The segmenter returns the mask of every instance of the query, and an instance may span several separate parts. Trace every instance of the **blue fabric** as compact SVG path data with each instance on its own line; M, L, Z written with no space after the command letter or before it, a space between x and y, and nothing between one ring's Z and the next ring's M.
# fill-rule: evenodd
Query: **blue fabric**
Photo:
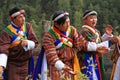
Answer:
M29 60L28 73L28 75L32 75L34 70L34 57L32 56Z
M96 57L95 55L91 55L88 53L83 53L85 54L84 65L87 67L83 69L85 75L89 77L89 80L93 80L93 73L92 75L93 71L92 69L94 68L95 71L97 76L98 80L100 80L99 72L98 67L99 66L95 64L97 64Z
M20 27L15 25L16 24L12 23L11 24L15 29L20 30Z
M38 78L38 74L41 74L42 61L43 60L44 50L42 46L40 52L40 53L38 57L37 61L34 72L33 76L33 80L37 80Z
M61 41L58 39L56 39L55 46L57 46Z
M109 47L111 47L113 45L111 41L109 39Z
M13 42L17 37L17 35L15 33L12 37L11 42Z

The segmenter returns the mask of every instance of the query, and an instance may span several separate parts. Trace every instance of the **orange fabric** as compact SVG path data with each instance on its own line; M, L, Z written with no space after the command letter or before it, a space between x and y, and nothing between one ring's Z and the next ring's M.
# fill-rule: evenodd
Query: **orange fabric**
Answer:
M74 61L74 72L79 72L80 70L80 66L78 60L78 58L75 52ZM80 77L79 73L77 76L77 73L74 77L74 80L77 80L79 77L80 79Z
M116 63L114 63L113 66L110 78L110 80L113 80L113 78L116 66Z
M20 40L13 42L10 47L11 48L17 46L19 43L20 45L21 40Z

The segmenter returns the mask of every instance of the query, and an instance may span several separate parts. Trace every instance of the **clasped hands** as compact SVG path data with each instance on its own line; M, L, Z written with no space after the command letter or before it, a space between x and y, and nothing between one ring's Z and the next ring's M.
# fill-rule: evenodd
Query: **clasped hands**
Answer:
M98 46L96 51L101 54L104 54L109 52L109 49L104 46L100 46L99 48ZM115 36L111 38L110 41L112 44L120 43L120 38L116 36Z
M119 43L120 45L120 37L116 36L115 36L110 39L110 40L112 44L114 44Z

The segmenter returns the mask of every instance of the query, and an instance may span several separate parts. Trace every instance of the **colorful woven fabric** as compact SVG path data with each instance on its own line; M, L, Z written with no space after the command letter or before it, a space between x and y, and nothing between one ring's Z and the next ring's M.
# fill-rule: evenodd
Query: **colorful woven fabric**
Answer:
M83 64L82 63L82 67L83 67L85 68L82 68L82 72L87 76L88 76L89 80L94 80L94 78L98 79L99 80L105 80L104 68L103 57L99 57L97 53L98 52L85 52L83 51L81 55L84 55L80 58L83 58L81 60ZM83 25L81 31L81 33L87 41L99 43L101 42L99 34L99 31L97 29L93 28L91 28L91 27L87 25Z

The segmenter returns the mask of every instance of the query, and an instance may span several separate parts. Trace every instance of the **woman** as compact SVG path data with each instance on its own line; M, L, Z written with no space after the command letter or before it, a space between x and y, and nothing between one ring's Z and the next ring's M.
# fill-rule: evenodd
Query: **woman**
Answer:
M82 73L84 73L89 79L90 80L105 80L104 69L103 56L97 51L85 51L81 50L78 55L79 57L80 65ZM82 34L82 35L85 39L86 40L90 42L96 42L94 43L98 44L100 43L101 45L101 39L99 31L95 28L95 27L97 23L97 12L95 11L90 10L86 10L83 15L83 25L81 31L80 29L80 34ZM111 41L105 41L104 47L105 46L109 48L111 44ZM91 45L91 48L95 46L93 45Z

